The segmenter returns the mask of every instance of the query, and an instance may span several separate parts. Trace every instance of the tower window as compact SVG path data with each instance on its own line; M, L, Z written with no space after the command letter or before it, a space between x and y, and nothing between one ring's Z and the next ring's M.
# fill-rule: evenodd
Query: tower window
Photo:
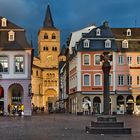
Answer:
M56 36L53 32L52 37L52 39L56 39Z
M57 47L52 47L52 51L57 51Z
M48 51L48 47L44 46L46 47L43 47L44 52L45 51Z
M46 32L44 35L44 39L48 39L48 34Z

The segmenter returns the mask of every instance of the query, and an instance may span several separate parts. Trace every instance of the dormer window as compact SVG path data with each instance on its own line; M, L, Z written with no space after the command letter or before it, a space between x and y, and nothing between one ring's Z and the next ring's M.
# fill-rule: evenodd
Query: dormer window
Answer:
M127 36L131 36L131 30L129 29L127 29Z
M105 42L105 48L111 48L111 40L107 39Z
M8 32L8 41L14 41L15 39L15 32L13 32L12 30Z
M84 48L89 48L89 40L87 39L85 40L84 41Z
M0 19L2 20L2 25L0 26L5 27L7 26L7 19L5 18Z
M129 41L126 40L122 41L122 48L128 48L128 42Z
M98 27L98 29L96 29L96 36L100 36L101 35L101 31Z

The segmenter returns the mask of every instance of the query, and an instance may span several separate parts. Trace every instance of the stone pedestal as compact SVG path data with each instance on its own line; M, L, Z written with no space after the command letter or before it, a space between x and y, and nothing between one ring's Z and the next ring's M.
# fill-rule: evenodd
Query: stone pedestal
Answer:
M131 134L131 128L124 128L124 122L117 122L117 120L115 116L100 116L102 117L97 117L97 122L91 121L91 126L86 126L86 133L93 134Z

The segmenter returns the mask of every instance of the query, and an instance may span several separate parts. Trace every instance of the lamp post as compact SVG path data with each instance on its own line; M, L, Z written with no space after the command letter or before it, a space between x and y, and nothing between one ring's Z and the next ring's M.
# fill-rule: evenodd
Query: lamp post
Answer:
M104 94L103 92L104 98L104 108L103 115L110 115L110 100L109 85L109 74L111 67L110 63L112 60L112 55L109 54L109 52L103 52L103 53L100 57L100 61L102 61L103 62L102 67L102 68L104 75Z

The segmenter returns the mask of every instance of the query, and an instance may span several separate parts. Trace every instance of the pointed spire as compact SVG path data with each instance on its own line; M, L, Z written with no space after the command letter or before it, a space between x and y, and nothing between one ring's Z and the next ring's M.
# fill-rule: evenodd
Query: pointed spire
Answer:
M50 27L55 28L54 25L51 13L50 6L48 4L45 17L44 22L43 28L44 27L45 28Z

